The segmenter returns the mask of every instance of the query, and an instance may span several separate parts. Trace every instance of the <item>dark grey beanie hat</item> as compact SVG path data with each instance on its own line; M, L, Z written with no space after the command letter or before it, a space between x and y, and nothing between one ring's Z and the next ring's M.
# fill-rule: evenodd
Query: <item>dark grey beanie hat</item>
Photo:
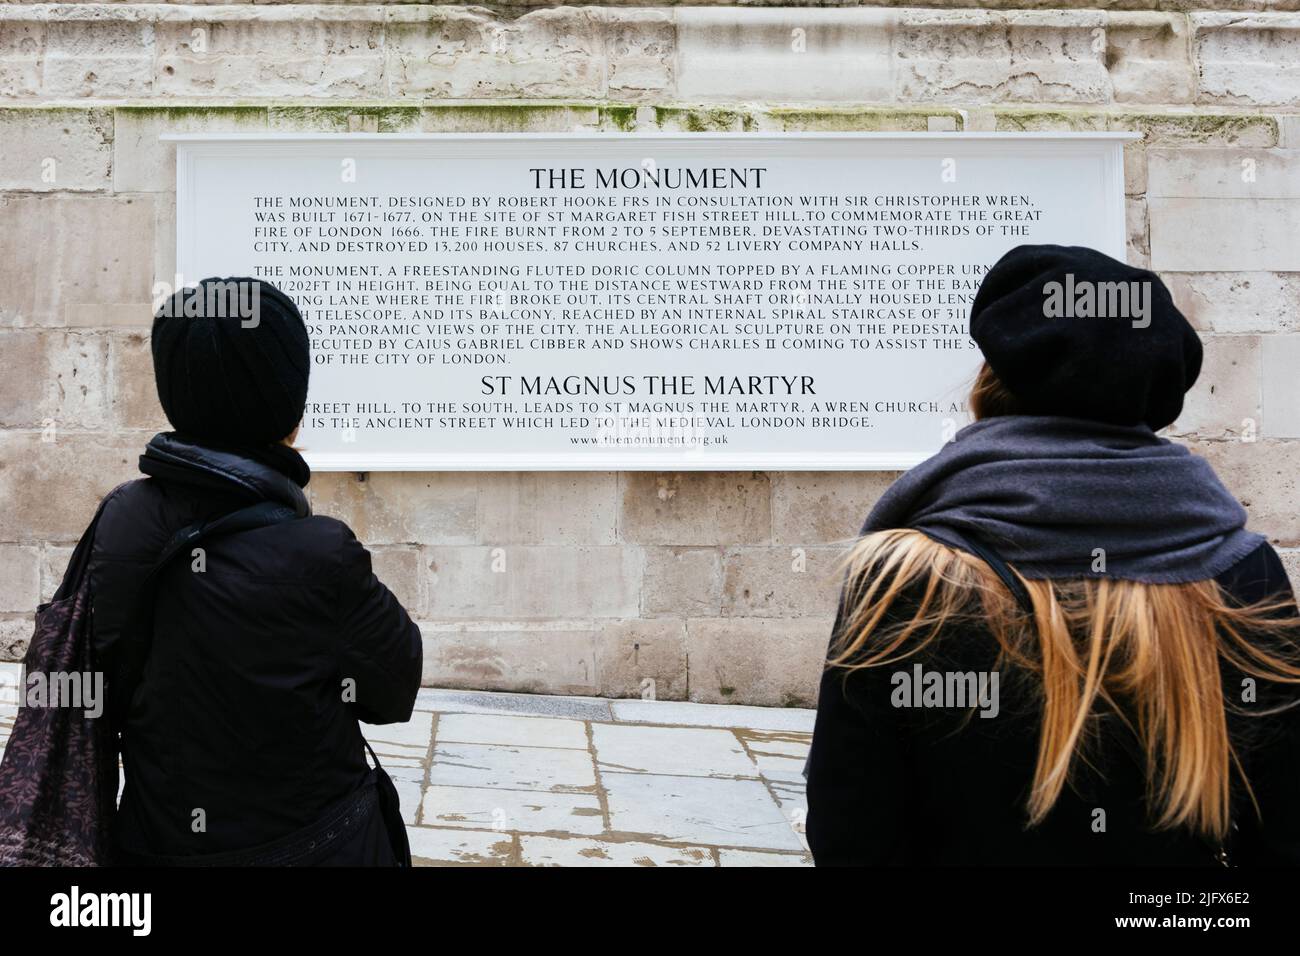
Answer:
M264 444L278 441L291 433L303 418L310 366L308 333L298 308L288 296L267 282L249 277L211 278L178 291L161 305L154 317L151 343L157 389L162 408L176 431L192 438L233 443Z

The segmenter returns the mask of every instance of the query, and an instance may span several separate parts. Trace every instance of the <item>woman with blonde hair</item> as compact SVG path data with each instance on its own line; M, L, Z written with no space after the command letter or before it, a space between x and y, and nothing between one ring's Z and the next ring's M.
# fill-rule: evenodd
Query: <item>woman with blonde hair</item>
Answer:
M971 335L986 357L970 400L975 423L889 489L873 510L852 552L823 680L808 773L808 839L817 864L1239 864L1300 862L1300 664L1296 653L1300 619L1280 559L1265 539L1244 529L1246 514L1205 461L1154 433L1175 420L1201 366L1201 343L1157 276L1080 247L1022 246L1005 255L986 276L971 308ZM1098 304L1117 289L1132 293L1122 314L1098 314ZM1087 309L1059 309L1061 291L1096 297Z

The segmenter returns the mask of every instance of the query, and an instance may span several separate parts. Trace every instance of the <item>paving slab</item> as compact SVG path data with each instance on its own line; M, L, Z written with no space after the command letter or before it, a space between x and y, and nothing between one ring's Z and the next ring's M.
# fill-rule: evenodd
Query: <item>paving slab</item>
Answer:
M615 771L714 777L758 777L758 768L731 731L722 729L598 724L593 724L591 733L600 771Z
M669 725L732 728L748 728L760 730L812 733L816 712L810 709L756 707L718 704L703 704L668 701L614 700L609 703L615 720L621 723L648 723Z
M529 833L549 833L595 835L604 831L604 818L597 795L582 793L555 793L504 789L431 786L424 793L421 822L425 826L460 827Z
M804 848L786 817L765 786L760 781L627 773L604 773L601 779L607 796L612 829L617 831L646 835L670 842L735 847L798 851Z
M416 709L420 711L435 711L446 713L514 714L561 717L582 720L611 720L610 701L600 698L504 693L423 688L417 694Z
M417 865L500 866L510 864L514 854L514 838L512 834L487 830L476 830L438 827L407 826L413 861Z
M590 754L586 751L532 747L508 747L474 744L446 743L436 747L429 773L429 785L444 786L477 787L548 791L594 791L596 784L595 772Z
M452 742L577 749L586 751L588 740L585 722L579 720L529 716L477 714L447 714L440 717L437 732L438 743Z
M427 750L432 733L433 713L414 712L409 722L378 725L362 723L361 728L363 734L376 750L381 752L380 743L400 745L419 749Z

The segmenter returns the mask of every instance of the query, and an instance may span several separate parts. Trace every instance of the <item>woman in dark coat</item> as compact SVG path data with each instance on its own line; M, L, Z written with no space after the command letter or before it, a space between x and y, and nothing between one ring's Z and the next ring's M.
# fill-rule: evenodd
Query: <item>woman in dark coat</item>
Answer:
M215 863L391 866L398 862L367 761L359 722L388 723L409 720L421 677L421 632L372 570L370 555L344 523L310 513L304 492L311 472L291 444L304 411L310 360L307 332L294 303L267 283L245 280L209 280L172 298L154 319L152 347L160 401L176 431L155 436L140 459L145 478L118 487L104 504L92 550L95 644L105 669L115 728L120 732L126 780L114 829L115 858L126 864ZM284 505L283 520L207 541L195 552L188 548L158 580L150 645L134 665L130 622L144 577L176 531L261 502Z
M1300 864L1300 722L1296 603L1277 555L1264 539L1244 529L1245 513L1202 459L1153 433L1173 421L1200 369L1202 346L1157 277L1086 249L1028 245L1011 251L988 273L971 308L971 334L987 359L970 400L976 422L890 488L873 511L852 552L824 676L808 770L808 841L818 865L909 864ZM1134 295L1117 316L1052 307L1064 288L1101 295L1111 281Z

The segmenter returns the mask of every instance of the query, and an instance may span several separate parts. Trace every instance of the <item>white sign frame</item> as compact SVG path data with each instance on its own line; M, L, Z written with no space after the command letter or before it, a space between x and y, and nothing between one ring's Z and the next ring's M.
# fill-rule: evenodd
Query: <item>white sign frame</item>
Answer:
M454 154L456 158L500 156L526 148L530 158L542 162L581 155L580 151L620 143L653 144L656 158L738 141L776 157L797 157L837 150L861 150L868 155L905 148L922 157L1025 155L1026 150L1046 161L1058 156L1094 158L1106 201L1095 213L1101 218L1100 233L1110 238L1098 248L1119 259L1125 258L1126 241L1123 143L1140 138L1137 133L1105 132L996 133L992 132L734 133L573 133L223 133L164 134L159 139L176 144L176 273L188 282L207 274L197 260L189 214L195 207L194 195L200 184L193 167L197 158L247 155L250 149L275 159L317 153L323 144L347 143L350 156L391 155L394 150L415 150L427 155ZM551 454L499 452L494 454L431 452L413 453L305 453L311 468L322 471L521 471L544 470L599 471L899 470L914 466L938 449L818 454L775 451L730 453L696 449L662 452L634 451L571 452Z

